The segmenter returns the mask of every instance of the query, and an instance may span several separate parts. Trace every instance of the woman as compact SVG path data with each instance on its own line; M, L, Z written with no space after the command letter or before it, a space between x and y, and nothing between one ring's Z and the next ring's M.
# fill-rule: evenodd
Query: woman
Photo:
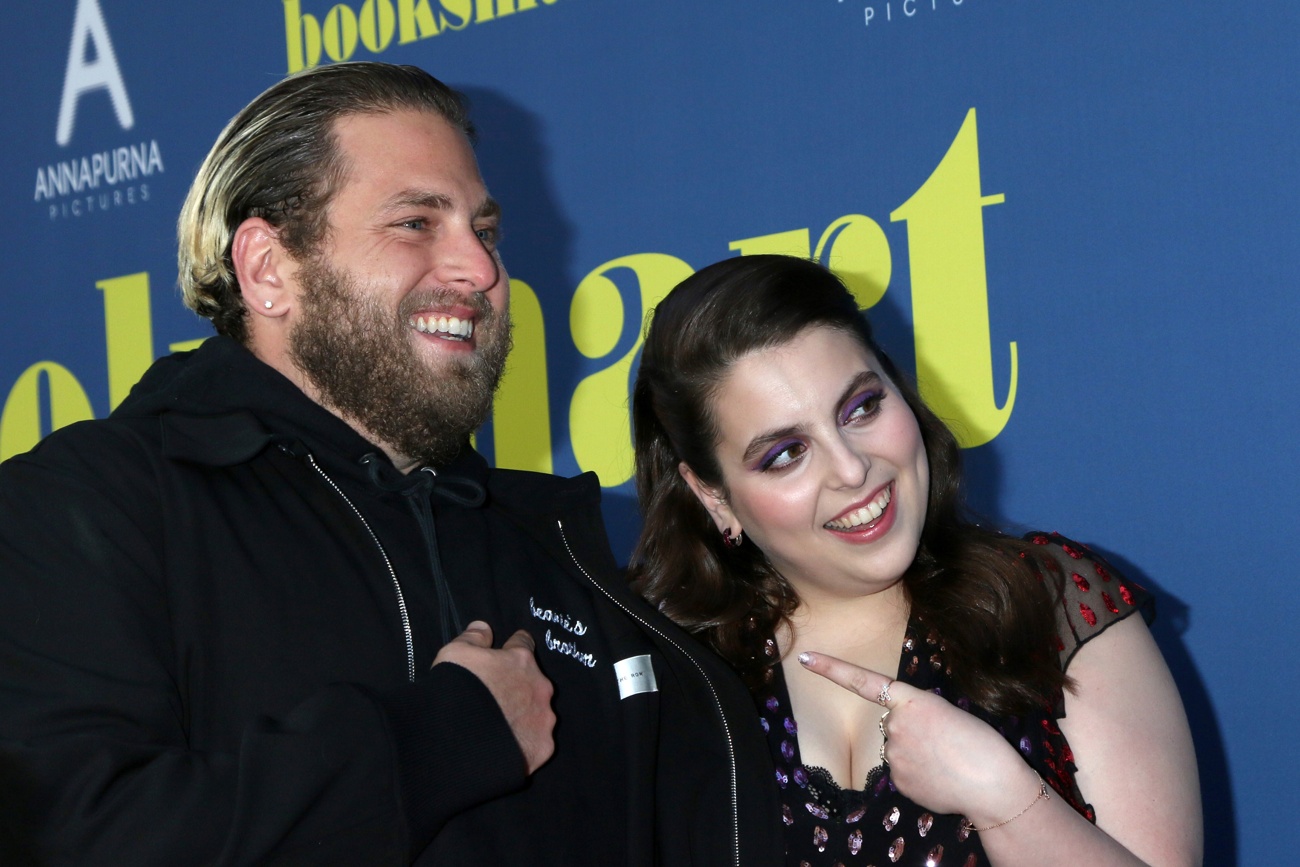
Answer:
M1005 537L963 520L959 500L959 449L954 438L875 344L868 325L839 279L818 265L789 257L755 256L722 261L685 280L658 307L648 330L633 398L637 482L644 522L632 572L641 592L723 655L749 682L768 732L782 799L788 864L1063 865L1200 863L1202 832L1196 766L1185 715L1168 671L1138 611L1149 597L1080 545L1056 536Z

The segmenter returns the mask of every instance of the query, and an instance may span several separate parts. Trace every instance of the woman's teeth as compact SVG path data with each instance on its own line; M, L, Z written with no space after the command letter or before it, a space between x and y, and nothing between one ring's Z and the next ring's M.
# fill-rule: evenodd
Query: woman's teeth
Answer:
M875 500L835 520L828 522L823 526L829 529L845 531L854 529L877 520L884 512L892 499L892 485L885 488Z

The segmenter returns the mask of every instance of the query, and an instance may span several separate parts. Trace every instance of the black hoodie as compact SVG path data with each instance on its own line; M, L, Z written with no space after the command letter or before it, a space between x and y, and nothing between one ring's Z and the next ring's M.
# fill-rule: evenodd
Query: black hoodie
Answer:
M403 475L372 445L239 345L216 337L196 351L159 360L110 419L67 427L0 467L0 862L7 863L144 864L779 864L781 847L770 761L747 694L726 668L622 586L599 519L599 486L590 474L572 480L491 468L469 447L447 467ZM464 668L430 664L438 649L472 619L486 620L499 643L519 627L532 632L540 667L555 686L556 755L530 778L510 729L485 686ZM658 689L638 692L621 687L617 672L645 671L646 657Z

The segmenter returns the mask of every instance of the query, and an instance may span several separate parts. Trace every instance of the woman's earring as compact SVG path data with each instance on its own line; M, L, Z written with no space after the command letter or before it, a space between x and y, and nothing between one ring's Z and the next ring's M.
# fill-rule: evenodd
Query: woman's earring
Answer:
M726 547L732 549L739 548L743 542L743 531L737 531L733 536L731 528L729 527L724 529L723 534L723 540Z
M273 306L273 302L270 300L266 300L264 303L264 307L267 309L271 309Z

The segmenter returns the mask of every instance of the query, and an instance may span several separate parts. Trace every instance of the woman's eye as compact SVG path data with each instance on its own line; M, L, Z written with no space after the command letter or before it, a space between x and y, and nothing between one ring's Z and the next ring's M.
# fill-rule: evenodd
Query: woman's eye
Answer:
M769 450L759 462L760 471L780 470L792 465L802 455L806 448L802 442L795 440L783 442Z
M879 390L872 390L861 394L850 400L841 414L840 424L847 424L857 421L871 418L879 411L881 401L885 398L884 392Z

